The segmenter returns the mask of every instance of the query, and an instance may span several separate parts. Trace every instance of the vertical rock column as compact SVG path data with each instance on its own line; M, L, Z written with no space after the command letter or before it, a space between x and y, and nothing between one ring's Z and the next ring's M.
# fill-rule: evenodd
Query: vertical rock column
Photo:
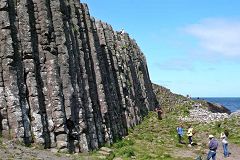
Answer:
M98 50L98 58L100 65L99 65L102 77L102 82L107 104L106 113L104 117L104 121L107 126L108 126L106 132L108 137L114 140L122 137L126 132L123 125L121 110L121 103L118 95L117 83L118 83L115 78L115 71L113 67L114 65L112 57L114 50L114 45L113 33L111 29L104 29L103 25L107 25L102 23L97 23L97 29L98 35L100 38L95 44ZM111 41L111 46L108 46L106 37L109 37L109 41Z
M31 23L34 23L34 18L33 2L25 0L19 2L17 9L17 12L19 20L19 37L21 49L21 54L18 58L21 65L22 69L19 69L18 73L23 75L19 75L24 84L23 86L20 85L21 95L25 95L21 99L22 107L22 111L24 115L25 130L26 134L31 134L36 142L40 143L44 143L42 132L43 132L43 127L42 125L38 93L38 85L36 79L36 72L35 63L36 59L34 51L35 40L33 39L35 30ZM31 129L27 127L29 127L31 122ZM21 62L21 56L22 56L23 60Z
M105 39L105 34L101 23L97 21L96 23L94 19L93 20L93 26L94 30L93 34L95 43L95 47L97 51L96 54L95 56L94 54L94 62L97 66L96 67L96 72L98 72L98 74L96 74L96 79L98 98L99 96L100 111L103 121L103 126L105 142L110 143L114 142L113 141L113 137L110 120L109 109L109 105L107 101L107 94L109 91L105 89L108 84L106 79L107 73L105 65L104 52L106 45L107 45Z
M128 35L126 34L117 33L116 35L117 37L116 38L117 40L116 49L118 53L119 68L121 69L121 77L123 84L121 87L123 88L123 92L127 107L126 110L125 114L126 116L128 127L131 128L140 122L140 120L138 117L140 116L138 112L137 113L138 108L136 108L141 106L136 106L135 98L135 92L133 87L134 83L138 83L134 81L133 81L131 69L130 57L131 51L130 45L130 41L128 39ZM146 104L142 104L143 106Z
M140 107L139 105L141 105L145 106L145 104L140 104L136 103L136 99L140 97L136 97L134 86L135 85L138 83L138 80L133 78L134 76L135 71L132 67L133 65L130 58L131 58L131 55L135 53L131 50L130 45L131 41L129 41L128 36L128 34L118 34L118 38L120 39L120 47L117 48L119 51L122 63L121 67L123 70L124 71L122 76L123 76L124 85L123 86L123 90L124 90L126 95L125 98L127 102L128 105L127 106L128 113L127 118L128 118L129 126L132 127L140 123L141 119L140 118L141 116L139 112L138 111Z
M131 87L134 93L134 96L133 96L135 103L135 109L137 113L137 121L140 122L141 118L146 115L147 115L149 109L148 106L149 106L148 103L149 103L147 98L148 98L145 93L144 83L142 80L142 74L139 69L141 63L144 63L141 58L141 52L139 48L134 44L136 44L134 40L132 40L127 36L128 37L124 36L126 42L127 40L129 43L127 46L127 50L129 50L129 53L128 64L131 74L131 79L132 79L134 83L129 83L132 84Z
M22 112L22 106L20 102L21 100L19 94L19 83L23 86L23 82L20 82L19 72L18 68L22 68L21 64L19 67L19 60L17 59L20 55L19 54L19 50L20 50L19 46L17 25L15 5L13 1L1 1L0 4L4 5L4 9L1 9L1 17L0 21L2 21L1 26L1 36L3 40L1 47L2 69L3 67L2 75L5 93L6 101L6 106L7 112L10 137L18 138L20 140L24 140L25 135L24 128L23 119L25 112ZM25 95L20 95L23 96Z
M9 14L8 12L9 6L6 0L1 0L0 3L0 105L0 134L4 136L8 135L9 130L8 121L7 107L5 89L3 75L3 71L5 66L3 66L3 61L7 61L3 59L5 59L5 54L13 54L11 34L10 27L10 23Z
M96 126L97 140L100 144L101 145L105 142L110 140L108 139L104 139L109 136L105 134L103 134L104 130L108 133L105 123L104 125L102 115L103 117L107 110L106 105L106 103L105 98L106 100L105 94L103 88L101 70L99 65L98 55L96 45L96 37L97 33L95 24L95 20L93 18L91 19L86 6L82 6L84 7L85 19L85 26L87 30L87 42L89 47L90 53L89 58L91 66L92 74L92 76L89 83L91 85L90 88L93 106L94 121Z
M54 127L52 116L51 102L49 97L47 88L49 81L47 81L47 75L46 54L49 54L49 49L47 50L46 44L48 44L48 40L49 30L52 28L49 14L49 4L47 1L39 0L35 0L31 1L28 1L29 9L31 30L32 36L31 35L32 41L33 50L34 52L35 70L38 94L39 110L35 110L37 114L41 114L42 133L42 137L44 140L45 147L56 146L55 142L55 138L53 133ZM34 130L41 130L37 127L38 128L34 128L34 124L33 123L33 132L37 132ZM38 133L34 133L35 135ZM34 113L34 108L33 111Z
M125 121L125 120L122 116L123 108L122 104L123 105L121 97L120 91L118 83L119 83L118 78L119 74L118 73L118 68L114 68L116 67L116 60L115 41L114 32L111 26L105 23L102 23L101 27L104 32L105 38L106 46L102 47L102 55L104 59L102 62L104 66L103 71L105 70L106 71L102 73L105 73L104 77L106 77L107 83L103 83L105 84L105 89L109 92L107 96L108 97L109 111L110 117L112 117L112 122L113 122L112 126L114 133L114 139L118 139L119 138L126 134L127 131L123 128L126 128Z
M60 1L56 0L51 0L53 1L49 1L50 5L49 12L53 14L49 16L53 19L50 19L51 22L46 31L48 32L43 32L45 39L46 37L46 42L43 47L45 51L47 72L47 78L48 82L47 86L51 103L50 108L51 106L54 128L54 133L56 140L58 149L63 149L67 147L66 120L70 115L70 109L69 99L71 95L72 90L70 91L71 85L69 82L69 73L68 69L69 64L68 59L68 52L66 46L65 47L66 42L66 38L64 32L64 27L63 20L65 15L61 12L62 8ZM66 112L68 113L68 117L66 117ZM64 96L68 97L67 101ZM61 66L58 65L61 63Z
M83 4L81 4L80 7L79 13L79 18L80 36L82 43L81 48L82 46L82 55L79 55L84 59L80 59L82 63L84 60L84 66L82 66L83 72L83 82L85 91L83 96L83 103L85 111L86 127L87 127L85 131L87 132L88 140L88 145L90 149L98 148L98 144L97 133L94 111L94 109L99 106L98 105L96 101L95 93L94 74L92 69L91 52L90 44L88 38L89 32L91 32L88 27L86 23L87 23L90 16L88 10L88 8Z
M82 41L79 37L79 28L78 21L76 13L77 9L76 8L80 6L80 2L74 1L61 1L61 10L64 16L63 17L64 34L66 38L66 43L62 44L63 48L66 52L65 55L63 52L61 57L59 57L59 61L62 79L65 79L63 84L64 92L64 97L67 120L72 122L74 127L80 132L78 139L71 139L70 135L68 138L69 143L68 148L72 151L78 152L81 151L85 151L89 150L87 134L80 133L86 128L86 121L84 117L85 113L83 109L83 102L82 100L84 91L83 90L82 78L81 74L80 63L79 54L80 56L79 49L80 51L79 44ZM69 132L72 132L69 127ZM80 125L82 127L80 130ZM65 78L68 77L68 79Z
M30 0L23 2L22 7L26 2L27 11L28 15L25 10L26 16L21 18L22 20L26 19L25 24L26 26L21 26L22 29L20 38L22 39L21 42L26 50L23 51L23 58L24 74L24 78L26 85L26 93L27 101L29 105L29 109L30 111L29 116L31 124L31 130L34 143L44 144L43 145L50 141L46 131L47 125L46 126L47 121L45 115L45 107L43 99L42 88L42 82L40 74L40 69L38 44L38 40L36 26L36 18L39 17L35 13L37 10L37 4ZM22 22L20 26L24 23Z
M86 70L85 59L84 49L82 41L83 33L81 26L83 25L83 22L82 7L79 1L75 0L74 1L70 1L71 8L71 14L70 12L72 19L71 23L72 31L72 37L74 48L73 52L74 56L75 69L76 83L76 88L74 87L75 92L77 92L76 95L76 99L78 103L79 104L74 107L73 113L75 118L73 119L77 126L79 130L79 142L80 150L81 152L85 152L91 150L91 148L89 142L89 137L88 130L89 124L87 120L88 118L89 112L89 108L91 112L91 109L92 105L90 96L89 89L88 75ZM92 117L91 113L89 117Z
M57 27L54 33L54 29L53 19L61 18L61 14L57 14L60 10L60 4L57 2L51 1L39 0L34 0L34 10L36 30L38 46L36 46L36 50L35 61L38 67L37 74L38 75L37 80L40 89L39 92L39 100L41 103L42 121L44 128L44 136L46 147L55 147L57 141L57 146L59 149L68 147L67 146L66 138L67 140L65 120L66 120L63 93L62 86L62 82L60 78L58 60L58 52L57 48L56 43L62 40ZM57 12L53 18L52 11ZM64 28L59 24L60 29ZM56 23L60 23L57 20Z

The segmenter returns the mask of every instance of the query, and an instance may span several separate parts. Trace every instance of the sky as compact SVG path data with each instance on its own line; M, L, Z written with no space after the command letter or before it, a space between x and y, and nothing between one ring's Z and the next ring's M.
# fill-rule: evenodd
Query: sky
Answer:
M90 14L97 19L111 24L115 31L123 28L138 44L146 57L150 76L152 82L163 86L169 88L172 92L184 95L189 95L193 97L239 97L240 89L240 62L240 4L240 0L81 0L82 3L87 3L90 10Z

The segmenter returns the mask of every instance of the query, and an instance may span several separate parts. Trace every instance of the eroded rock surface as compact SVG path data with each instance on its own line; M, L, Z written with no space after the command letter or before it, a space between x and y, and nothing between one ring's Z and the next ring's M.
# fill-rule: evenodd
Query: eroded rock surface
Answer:
M140 123L142 119L149 111L154 109L156 100L152 89L145 58L135 41L131 39L127 33L122 34L113 30L111 26L103 22L94 20L90 15L87 5L82 3L78 0L0 0L0 122L0 131L3 136L13 138L28 144L35 143L41 144L48 148L57 148L63 151L67 149L73 152L84 152L98 148L105 143L110 143L128 134L128 129Z

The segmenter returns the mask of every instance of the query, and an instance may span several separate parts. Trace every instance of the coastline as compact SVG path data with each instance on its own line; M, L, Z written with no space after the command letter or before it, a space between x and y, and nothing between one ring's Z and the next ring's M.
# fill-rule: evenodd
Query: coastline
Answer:
M224 107L230 110L231 112L232 113L240 110L240 97L194 97L191 99L196 100L201 100L209 102L215 104L215 105L219 105Z

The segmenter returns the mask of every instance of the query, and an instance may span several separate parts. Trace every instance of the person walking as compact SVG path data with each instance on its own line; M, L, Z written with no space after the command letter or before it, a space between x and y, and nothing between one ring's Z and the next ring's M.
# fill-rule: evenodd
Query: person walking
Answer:
M216 151L218 147L218 143L216 139L215 139L213 135L209 135L209 145L208 143L209 151L207 156L207 160L210 160L212 157L212 160L216 160Z
M159 107L158 107L155 109L158 115L158 119L161 120L162 120L162 114L163 112L161 108Z
M182 139L184 132L183 127L184 126L180 125L177 127L178 139L179 143L183 144Z
M223 148L224 153L223 153L225 158L228 157L229 157L228 142L228 136L229 134L227 130L225 130L222 134L221 132L221 136Z
M193 129L191 125L189 125L187 133L188 138L190 146L191 145L193 144L192 139L193 133Z

